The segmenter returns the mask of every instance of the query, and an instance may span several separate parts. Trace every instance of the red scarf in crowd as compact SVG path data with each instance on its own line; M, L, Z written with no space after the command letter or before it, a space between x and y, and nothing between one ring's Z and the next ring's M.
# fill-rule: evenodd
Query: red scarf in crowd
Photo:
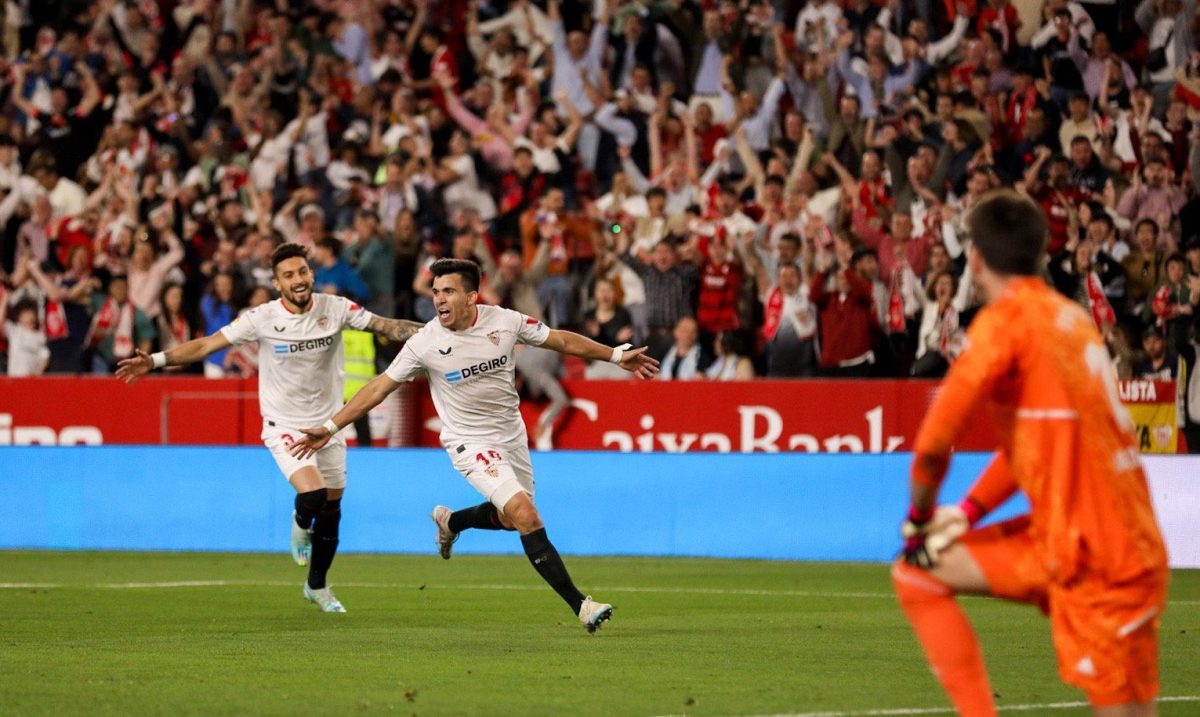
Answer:
M113 357L124 358L133 354L134 307L128 300L123 304L119 304L109 296L96 313L91 326L87 343L91 347L95 347L109 336L113 335Z
M1165 284L1153 294L1151 305L1152 311L1157 319L1157 325L1164 326L1166 321L1170 319L1170 313L1174 303L1172 300L1172 290L1170 284Z
M901 270L893 270L887 310L887 329L890 334L902 333L906 332L906 320L903 300L900 289L902 282Z
M890 208L894 207L894 201L890 194L889 186L880 178L873 180L860 180L858 191L859 198L868 218L878 216L877 207Z
M948 305L942 314L939 338L939 351L948 362L952 361L959 351L959 343L956 337L960 324L958 310L952 305Z
M1103 290L1102 284L1096 272L1089 272L1086 277L1086 289L1088 301L1088 306L1094 322L1098 328L1108 324L1115 324L1115 314ZM1154 300L1157 301L1157 293Z
M779 287L775 286L770 290L764 305L764 318L761 334L764 341L769 342L774 340L785 317L786 296ZM816 332L816 320L812 313L812 306L807 299L808 286L802 283L797 292L799 310L793 324L797 339L806 340L814 337Z
M1013 143L1020 143L1024 138L1024 132L1028 119L1029 114L1036 106L1040 96L1036 88L1030 86L1022 96L1014 92L1008 99L1005 115L1005 122L1007 126L1007 140Z
M176 345L184 343L190 340L190 327L187 321L181 313L172 320L168 321L170 331L176 342Z
M48 341L52 341L64 339L69 336L69 329L66 320L65 310L61 302L47 299L45 307L45 311L44 324L46 336Z
M763 338L768 342L773 341L781 323L783 315L784 302L785 298L780 288L776 285L769 293L764 308L764 320L762 330Z

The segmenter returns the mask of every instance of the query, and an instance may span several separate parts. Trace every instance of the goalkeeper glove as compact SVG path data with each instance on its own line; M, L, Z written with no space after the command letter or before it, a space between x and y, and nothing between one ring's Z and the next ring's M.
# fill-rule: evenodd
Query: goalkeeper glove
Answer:
M902 552L903 559L908 564L919 568L926 569L933 567L935 560L935 555L931 555L927 541L928 536L927 529L934 516L934 511L929 509L921 510L915 507L911 507L906 519L901 526L901 535L905 540Z
M986 511L979 503L968 497L957 505L940 505L930 514L912 509L902 527L902 536L906 539L904 554L906 562L917 567L928 569L936 564L941 552L969 530L982 518Z

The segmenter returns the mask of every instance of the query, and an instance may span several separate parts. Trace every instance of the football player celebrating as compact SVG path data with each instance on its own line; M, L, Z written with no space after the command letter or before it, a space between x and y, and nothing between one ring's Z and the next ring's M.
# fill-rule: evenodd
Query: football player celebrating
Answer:
M368 383L323 427L304 429L305 437L293 446L292 452L301 459L323 449L341 429L369 411L404 382L426 374L434 403L443 426L440 438L455 468L484 496L486 503L455 512L438 505L431 514L437 525L439 551L443 558L450 558L452 545L462 531L470 528L518 531L526 555L541 577L562 597L590 633L611 617L612 606L592 600L577 589L549 538L534 503L534 481L526 431L519 409L519 398L514 385L514 350L518 342L588 359L612 361L640 378L653 378L659 363L645 354L645 349L609 348L573 332L550 329L539 321L509 309L477 304L480 268L469 260L441 259L431 264L433 297L437 315L410 340L385 372Z
M120 362L116 374L130 384L154 369L193 363L232 346L257 341L259 360L259 405L263 421L262 440L297 493L290 548L296 564L310 568L302 595L326 612L346 612L325 582L338 545L341 500L346 484L346 447L344 438L330 442L322 450L299 460L287 450L301 434L299 428L326 420L341 406L343 373L342 328L347 327L368 331L402 343L422 327L419 323L378 317L343 297L313 293L313 276L304 246L288 242L278 247L272 255L273 285L282 298L258 306L211 335L150 355L139 350L135 356Z

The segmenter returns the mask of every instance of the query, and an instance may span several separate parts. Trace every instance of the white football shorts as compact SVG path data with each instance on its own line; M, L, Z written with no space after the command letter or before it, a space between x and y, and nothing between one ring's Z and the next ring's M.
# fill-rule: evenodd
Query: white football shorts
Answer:
M288 479L300 469L307 466L314 466L324 478L326 488L344 488L346 484L346 445L344 435L339 433L314 455L302 460L296 458L289 453L288 449L296 441L304 437L299 429L283 427L272 421L264 421L261 437L265 445L271 453L284 477Z
M451 446L448 453L454 466L478 492L501 511L510 499L523 491L532 499L534 495L534 479L529 450L526 445L503 446L464 443Z

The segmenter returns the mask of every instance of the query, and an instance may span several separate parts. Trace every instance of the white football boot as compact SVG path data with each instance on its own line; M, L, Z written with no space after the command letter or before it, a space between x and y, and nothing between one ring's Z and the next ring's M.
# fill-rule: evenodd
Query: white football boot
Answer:
M590 596L586 596L582 604L578 616L580 621L589 633L595 633L603 623L611 619L613 608L611 605L594 601Z
M343 613L348 612L333 593L329 587L318 589L311 589L305 581L303 595L306 600L319 606L323 612L330 613Z
M293 512L291 523L291 529L290 548L293 559L298 566L307 566L311 555L312 537L312 533L311 529L306 530L297 525L295 512Z
M452 511L447 507L439 505L432 510L431 518L437 526L438 531L436 541L440 556L447 560L451 558L452 548L460 534L450 531L448 524Z

